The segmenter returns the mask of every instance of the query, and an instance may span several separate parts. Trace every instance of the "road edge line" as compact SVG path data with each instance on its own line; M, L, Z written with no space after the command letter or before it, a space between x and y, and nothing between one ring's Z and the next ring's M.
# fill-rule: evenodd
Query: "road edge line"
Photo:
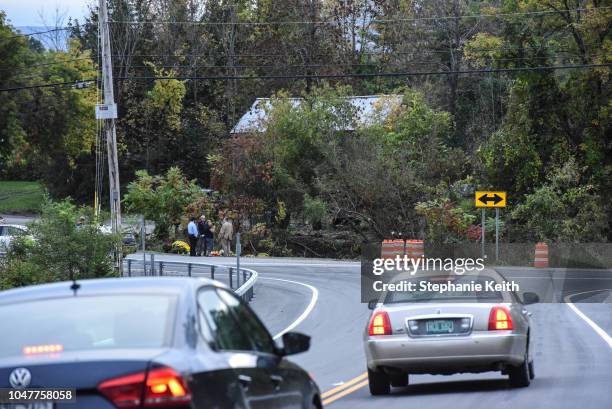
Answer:
M570 301L573 296L584 294L590 292L601 291L607 289L603 289L599 290L596 290L578 293L566 296L565 298L566 304L573 310L575 314L590 326L608 345L612 350L612 337L585 314L573 303Z
M301 322L305 320L314 308L318 299L318 289L311 285L296 281L277 278L267 277L263 277L259 276L258 278L264 280L272 280L277 281L286 282L299 285L309 288L311 290L312 294L311 300L306 308L298 318L287 327L281 331L277 334L273 336L274 341L279 338L286 333L298 326Z

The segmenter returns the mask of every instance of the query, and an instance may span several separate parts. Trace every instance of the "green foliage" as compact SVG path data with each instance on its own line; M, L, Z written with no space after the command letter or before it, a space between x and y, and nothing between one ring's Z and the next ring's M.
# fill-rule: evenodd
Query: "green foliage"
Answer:
M309 195L307 193L304 197L303 212L305 218L311 223L312 227L316 230L320 229L326 213L326 207L325 202L318 198L313 198Z
M91 209L78 207L69 200L58 202L47 201L43 206L40 218L31 224L27 235L17 236L0 268L0 288L4 289L19 286L47 282L100 277L108 277L114 274L110 255L115 245L119 243L119 238L103 233L94 221Z
M571 159L567 163L553 171L546 183L527 196L524 201L512 211L512 217L524 224L534 239L541 240L579 242L596 242L605 241L605 232L607 227L604 203L603 199L592 185L585 185L580 183L581 173L576 164L575 160Z
M112 32L118 77L166 75L181 77L231 75L275 78L219 81L195 80L117 81L115 97L120 108L117 129L122 182L140 181L142 168L150 175L164 174L173 166L181 168L186 178L219 192L220 209L238 216L237 222L266 219L285 230L307 213L306 196L323 201L332 226L348 226L363 239L379 238L399 229L414 237L430 233L425 216L416 212L416 204L449 199L451 207L470 212L456 190L457 183L469 179L471 188L507 190L510 208L536 209L543 205L538 221L522 210L506 226L512 241L545 236L565 240L612 240L612 205L604 198L612 189L610 67L555 70L536 67L610 63L612 44L609 33L612 12L596 0L579 1L580 12L572 2L527 0L393 1L356 2L234 1L231 8L221 1L191 2L179 0L151 5L147 2L110 0L110 20L135 22ZM95 169L95 121L92 114L96 88L81 90L66 87L0 92L0 178L14 180L41 180L54 197L70 195L79 201L90 200ZM98 54L96 9L85 20L73 25L71 44L63 51L48 51L38 42L17 36L2 14L0 23L0 89L54 82L69 82L96 77ZM405 102L385 123L339 133L355 116L342 96L402 93ZM253 135L226 135L257 97L273 97L264 132ZM572 159L580 177L569 186L552 186L555 173ZM402 77L355 77L343 75L399 71L439 71L445 74ZM463 70L534 67L531 71L455 74ZM139 24L157 20L194 21L193 25ZM321 19L335 24L266 24L281 21L311 21ZM544 198L557 197L562 208L545 208ZM177 215L157 215L171 224L161 227L165 237ZM388 19L419 22L410 26L380 23ZM294 75L327 75L328 79L290 78ZM302 96L305 102L297 107L285 97ZM190 206L189 212L209 211L206 204ZM551 221L543 217L546 211L557 212ZM585 200L584 213L573 203ZM587 220L588 211L599 220ZM275 221L282 210L287 216ZM477 233L472 224L469 235Z
M39 211L44 199L44 189L39 182L11 181L0 181L0 213L34 213Z
M454 207L449 199L435 199L430 201L418 203L415 208L417 212L426 218L428 231L427 236L428 242L443 244L458 242L470 238L470 228L474 228L477 217L464 211L461 207Z
M147 220L155 221L155 234L161 239L166 239L174 226L174 235L188 206L203 196L202 188L198 187L194 180L189 180L179 168L172 167L164 175L150 176L146 170L137 171L137 179L129 184L124 198L124 202L127 209L144 215Z

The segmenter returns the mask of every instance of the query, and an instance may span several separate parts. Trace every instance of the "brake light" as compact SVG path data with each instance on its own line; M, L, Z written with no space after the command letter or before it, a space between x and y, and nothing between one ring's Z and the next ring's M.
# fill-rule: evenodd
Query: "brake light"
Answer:
M30 355L39 354L63 352L63 345L59 344L46 344L42 345L28 346L24 347L22 351L24 355Z
M144 407L148 407L167 406L173 404L185 404L191 402L191 396L187 387L180 376L172 368L158 368L150 371L147 378L144 400Z
M512 321L508 308L501 306L497 306L492 308L490 314L489 319L489 323L488 330L513 330L513 325Z
M107 398L118 408L135 408L140 407L141 403L142 395L146 373L144 372L129 375L105 381L98 385L99 392Z
M163 407L178 405L184 405L190 403L191 397L190 391L181 378L173 369L164 367L153 369L147 372L142 372L113 379L102 382L98 387L99 392L107 398L119 409L126 409L142 407L146 408Z
M369 335L392 335L391 326L388 314L384 311L379 311L374 313L370 321L369 328Z

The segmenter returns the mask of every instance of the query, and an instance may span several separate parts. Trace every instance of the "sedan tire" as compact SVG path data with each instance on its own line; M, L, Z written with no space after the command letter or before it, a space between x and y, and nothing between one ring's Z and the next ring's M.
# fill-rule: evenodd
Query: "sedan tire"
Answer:
M510 384L515 387L526 387L530 385L530 380L531 380L529 367L530 367L527 354L525 354L525 358L522 364L518 366L510 368L508 373L509 377Z
M385 395L390 393L390 382L389 378L387 374L381 371L373 371L368 368L368 375L369 387L371 395Z
M535 376L534 364L533 359L530 363L529 361L529 376L530 380L532 380L536 377Z

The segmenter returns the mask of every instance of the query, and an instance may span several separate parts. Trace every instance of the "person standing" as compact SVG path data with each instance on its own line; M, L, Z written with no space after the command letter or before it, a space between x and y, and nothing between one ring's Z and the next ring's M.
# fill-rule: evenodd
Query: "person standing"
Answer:
M207 227L205 231L205 238L206 244L205 248L206 256L210 256L213 250L214 240L214 234L215 230L214 225L213 225L211 220L208 220L207 224Z
M201 215L197 223L198 235L198 239L197 246L196 255L201 256L206 255L206 239L205 234L208 224L204 215Z
M230 220L225 216L224 216L221 228L219 234L219 236L224 256L231 256L231 241L233 237L233 226Z
M194 217L190 217L190 221L187 228L190 247L190 256L192 257L196 256L198 237L198 229L195 220L197 219Z

